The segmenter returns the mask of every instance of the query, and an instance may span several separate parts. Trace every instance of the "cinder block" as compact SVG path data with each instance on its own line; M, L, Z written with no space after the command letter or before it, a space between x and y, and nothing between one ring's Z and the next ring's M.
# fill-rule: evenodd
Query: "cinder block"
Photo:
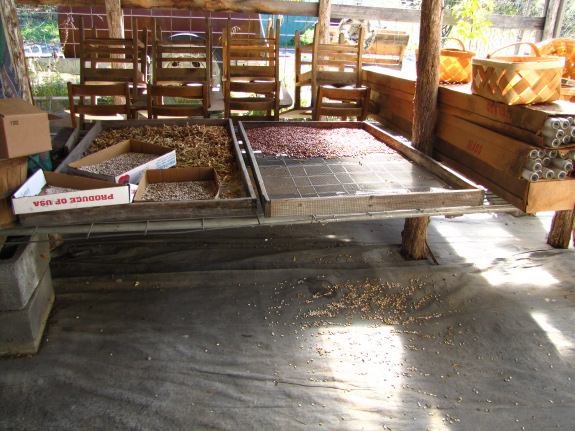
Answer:
M47 267L39 283L25 308L15 311L8 311L0 312L0 356L8 355L27 354L36 354L42 339L43 332L53 304L55 296L52 283L51 273L49 267Z
M26 306L29 300L50 262L50 251L47 235L35 235L31 242L24 244L11 244L8 240L2 249L2 255L8 255L5 259L0 258L0 312L5 311L14 311L22 309ZM28 236L25 240L29 240Z

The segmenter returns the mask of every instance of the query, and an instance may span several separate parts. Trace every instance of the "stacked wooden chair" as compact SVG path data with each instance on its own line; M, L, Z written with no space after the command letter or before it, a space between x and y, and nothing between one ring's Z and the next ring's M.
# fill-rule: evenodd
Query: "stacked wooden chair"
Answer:
M361 28L357 45L346 44L340 39L339 43L320 44L316 25L313 43L302 46L299 31L295 35L295 92L294 109L301 109L301 91L303 87L311 87L311 107L315 107L315 102L318 96L318 90L320 86L331 86L340 88L347 87L361 88L362 80L362 61L364 40L364 29Z
M82 112L79 126L83 127L84 115L105 115L106 110L98 107L97 96L119 96L126 85L130 90L124 102L128 110L127 118L131 117L133 113L132 109L145 88L147 79L147 29L143 28L141 38L139 34L137 19L132 20L131 36L123 38L99 37L95 28L90 31L86 31L83 18L81 19L79 48L80 56L80 83L68 85L71 112ZM111 115L118 115L111 113L117 110L126 111L126 109L121 109L120 102L115 102L119 107L109 110ZM84 95L79 103L84 105L81 109L73 96ZM75 126L77 121L73 115L72 121ZM89 103L84 103L87 98L91 99ZM106 89L106 85L112 86Z
M154 19L152 29L152 83L148 86L147 105L149 118L155 118L159 116L198 116L209 117L210 98L212 83L212 37L210 19L206 17L206 37L204 41L178 40L163 40L162 31ZM170 98L171 102L167 105L164 98ZM179 98L182 103L177 103Z
M225 118L237 119L230 116L233 112L245 112L264 111L264 115L251 115L249 120L279 120L280 91L279 68L279 37L280 21L277 20L274 28L264 37L233 33L230 20L224 33L224 69L223 78L224 108Z

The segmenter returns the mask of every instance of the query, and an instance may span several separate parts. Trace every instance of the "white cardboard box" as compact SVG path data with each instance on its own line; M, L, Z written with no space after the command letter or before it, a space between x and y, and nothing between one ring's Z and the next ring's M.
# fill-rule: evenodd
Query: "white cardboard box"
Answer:
M176 165L176 154L174 149L164 147L136 140L127 140L80 159L74 162L68 163L69 172L74 174L123 184L125 183L138 184L144 172L150 169L165 169ZM78 169L79 167L93 165L129 152L138 152L157 155L159 156L149 162L116 176L93 173Z
M13 210L15 214L21 214L65 210L80 208L126 204L131 202L137 186L116 184L101 180L38 170L16 191L12 198ZM72 188L78 191L43 195L39 195L46 184L58 187Z

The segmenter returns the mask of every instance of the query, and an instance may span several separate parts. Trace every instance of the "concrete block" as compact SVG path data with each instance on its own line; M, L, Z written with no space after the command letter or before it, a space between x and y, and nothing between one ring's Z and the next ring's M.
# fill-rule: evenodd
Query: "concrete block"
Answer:
M50 251L47 235L36 235L32 240L41 242L31 242L24 244L10 244L10 242L6 242L0 254L0 312L5 311L12 311L19 310L25 307L44 273L49 266L50 258Z
M52 283L51 273L49 267L47 267L39 283L25 308L15 311L6 311L0 312L0 356L23 354L36 354L41 342L45 326L53 305L55 296Z

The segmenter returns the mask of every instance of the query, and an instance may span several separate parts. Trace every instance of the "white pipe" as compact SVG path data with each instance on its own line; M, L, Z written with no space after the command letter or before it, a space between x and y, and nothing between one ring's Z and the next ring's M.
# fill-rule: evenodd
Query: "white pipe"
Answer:
M541 159L529 159L525 164L524 168L535 172L541 171L542 167L542 163Z
M551 163L552 165L565 171L572 171L573 169L573 162L570 160L566 160L558 158L554 158L556 159L551 159Z
M571 124L568 119L569 118L561 118L557 117L556 119L560 121L561 125L561 128L564 129L568 128Z
M542 165L545 167L547 167L551 165L551 159L547 157L546 157L542 159Z
M544 137L544 142L545 146L553 148L556 148L560 146L562 142L562 141L556 138Z
M561 137L562 144L567 144L571 143L572 139L572 137L568 135L565 135L562 139Z
M523 178L531 182L535 182L539 180L539 174L530 170L526 169L524 169L522 175Z
M567 176L567 174L564 170L558 169L551 169L554 171L555 177L559 180L565 180Z
M550 150L546 152L546 156L552 159L557 157L558 155L558 151L556 150Z
M549 128L552 129L560 129L562 123L560 118L552 117L550 117L545 120L543 127L543 129Z
M541 149L539 150L538 151L538 158L543 159L546 155L546 151Z
M565 136L565 130L563 129L553 129L545 128L542 130L542 134L544 137L553 138L561 138Z
M550 180L554 178L555 174L553 170L545 167L543 167L541 173L544 179Z

